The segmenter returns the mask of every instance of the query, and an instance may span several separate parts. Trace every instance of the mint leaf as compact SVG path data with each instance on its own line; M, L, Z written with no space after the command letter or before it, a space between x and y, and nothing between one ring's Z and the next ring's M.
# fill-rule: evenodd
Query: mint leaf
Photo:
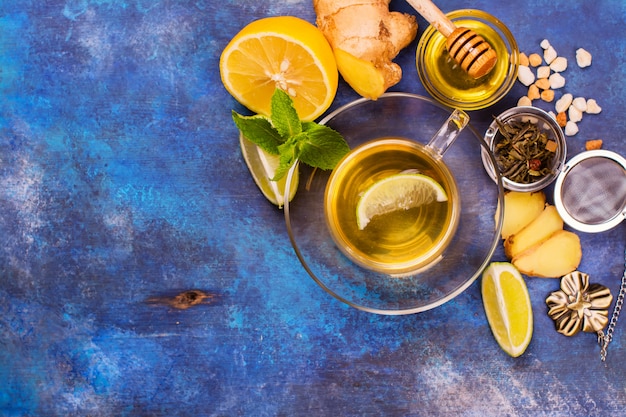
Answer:
M290 96L282 90L277 88L274 93L271 100L271 120L273 125L285 141L298 134L302 131L301 123Z
M280 156L279 161L279 165L275 172L274 177L270 180L277 181L284 177L299 157L300 153L299 141L302 134L293 137L289 140L283 144L279 146L279 152Z
M232 110L232 116L235 123L245 138L254 143L267 152L275 155L279 154L278 148L284 141L280 134L278 132L272 125L271 121L264 116L259 115L251 116L243 116Z
M350 148L341 135L327 126L320 125L314 122L303 122L299 118L290 96L282 90L276 88L271 101L271 118L262 115L248 116L243 116L232 110L233 119L243 136L270 154L279 155L279 165L271 181L279 181L298 160L315 168L326 169L333 169L342 157L349 152Z
M308 165L324 169L333 169L337 164L350 150L348 145L340 134L327 126L317 124L313 122L302 122L303 134L299 143L300 151L299 159Z

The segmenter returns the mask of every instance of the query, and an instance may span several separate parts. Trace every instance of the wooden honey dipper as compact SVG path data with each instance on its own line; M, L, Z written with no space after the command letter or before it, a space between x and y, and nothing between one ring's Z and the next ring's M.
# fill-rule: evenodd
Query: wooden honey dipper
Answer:
M445 37L447 38L446 45L449 54L461 67L465 71L473 78L477 79L489 73L495 65L497 60L497 54L485 39L470 29L456 26L436 5L429 0L406 0L409 4Z

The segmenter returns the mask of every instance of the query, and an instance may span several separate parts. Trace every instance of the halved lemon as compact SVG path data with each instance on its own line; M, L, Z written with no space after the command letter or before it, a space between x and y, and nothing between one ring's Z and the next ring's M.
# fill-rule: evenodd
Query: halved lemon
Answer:
M435 202L447 201L447 194L442 186L434 179L426 175L414 173L400 173L383 178L371 185L363 194L358 201L356 214L358 229L363 230L374 216L380 215L400 210L406 210Z
M301 120L312 121L322 114L331 104L335 96L338 83L338 73L333 51L321 31L309 22L292 16L278 16L265 18L254 21L243 28L229 43L222 52L220 60L220 71L223 84L233 97L253 112L269 116L271 111L271 98L276 88L280 88L291 96L296 110Z
M485 312L494 337L502 349L512 357L518 357L525 351L531 340L533 331L533 314L529 295L525 281L515 266L507 262L493 262L483 271L481 289Z
M243 157L256 184L266 198L281 209L285 202L285 193L288 175L286 175L278 181L272 181L279 164L279 156L270 154L265 151L252 142L240 134L240 146ZM299 178L299 173L296 168L293 174L292 183L290 189L289 202L294 197L298 186Z

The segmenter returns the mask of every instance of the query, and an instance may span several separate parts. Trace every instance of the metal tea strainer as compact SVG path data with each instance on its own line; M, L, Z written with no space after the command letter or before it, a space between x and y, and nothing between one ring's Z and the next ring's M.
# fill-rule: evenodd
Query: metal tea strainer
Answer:
M611 229L623 221L626 216L626 159L616 153L605 150L594 150L578 154L567 163L556 181L554 198L556 207L564 221L573 228L585 232L594 233Z
M573 228L584 232L593 233L609 230L619 225L626 217L626 159L616 153L605 150L594 150L581 153L570 160L565 166L556 181L554 197L555 205L564 222ZM613 332L626 295L626 252L625 250L624 273L622 277L620 289L606 333L599 331L598 338L601 360L605 360L608 346L612 338Z

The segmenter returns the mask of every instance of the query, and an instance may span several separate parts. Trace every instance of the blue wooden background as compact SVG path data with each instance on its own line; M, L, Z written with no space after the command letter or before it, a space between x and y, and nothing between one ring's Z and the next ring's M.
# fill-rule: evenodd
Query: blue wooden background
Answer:
M618 324L606 363L602 363L593 333L567 338L557 333L546 313L545 296L558 289L558 280L527 279L535 316L534 338L525 354L515 360L499 350L484 316L478 282L451 302L425 313L397 317L373 315L347 307L322 291L300 266L288 240L282 212L267 202L255 186L240 155L231 109L244 111L221 86L218 57L228 41L245 24L259 17L287 14L315 21L310 0L1 0L0 5L0 416L253 416L348 415L585 416L623 415L626 405L626 317ZM604 111L583 118L579 134L568 139L570 157L583 150L585 139L603 138L606 148L626 156L625 88L626 68L626 4L621 0L531 0L523 2L442 0L437 3L445 11L470 7L492 12L510 28L524 52L540 52L539 42L546 37L570 63L565 91L597 100ZM624 266L625 225L599 235L583 235L582 270L617 293ZM415 41L397 59L404 69L404 79L391 90L425 94L415 69ZM525 89L519 84L495 107L471 113L473 126L483 133L494 114L514 105ZM195 306L181 310L172 305L175 296L191 289L210 295ZM575 64L574 53L580 46L593 53L593 65L581 71ZM341 81L334 108L358 97ZM411 11L405 2L392 0L392 9ZM505 260L500 247L493 260ZM421 17L418 37L427 26Z

